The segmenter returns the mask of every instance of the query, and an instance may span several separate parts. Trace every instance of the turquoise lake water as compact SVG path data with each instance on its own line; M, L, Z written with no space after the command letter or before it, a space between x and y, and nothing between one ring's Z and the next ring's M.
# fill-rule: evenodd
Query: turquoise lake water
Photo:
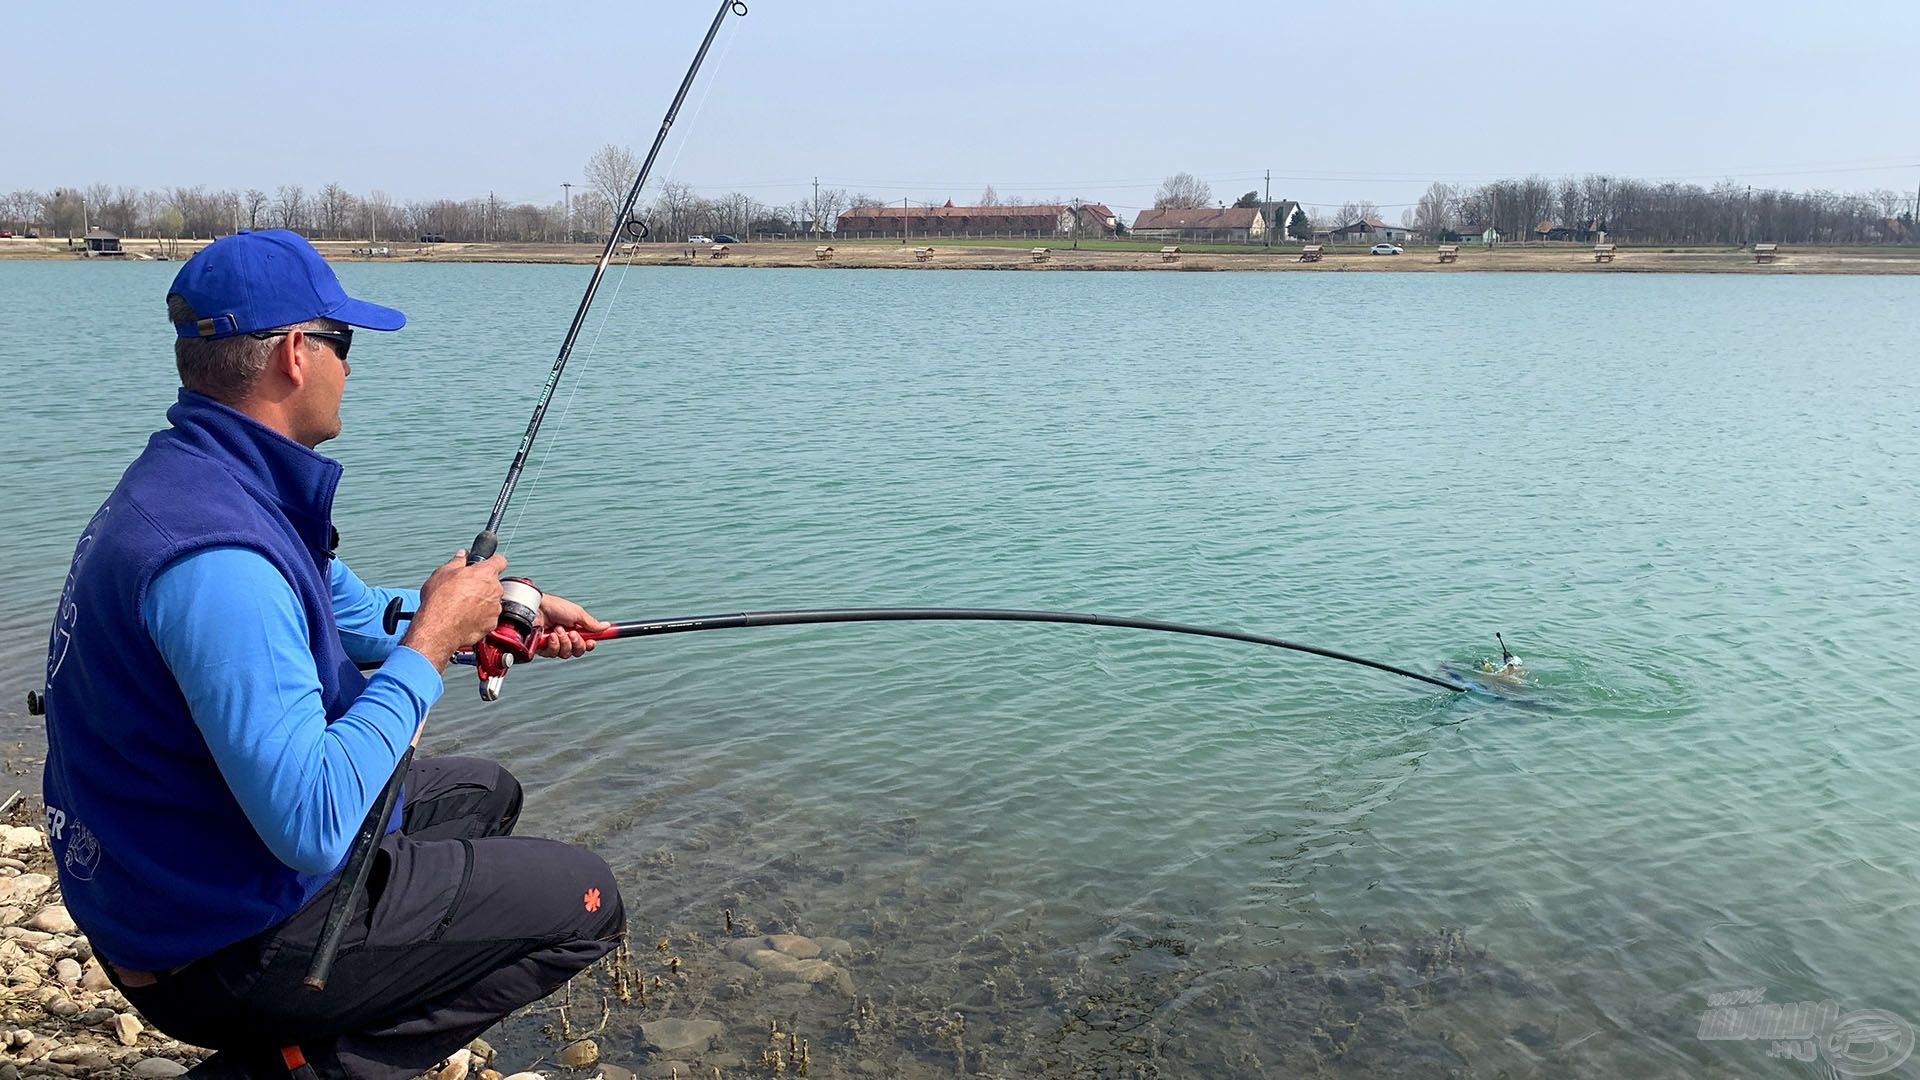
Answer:
M1259 631L1434 672L1497 657L1496 630L1526 660L1527 687L1461 698L1389 675L1293 653L1124 630L973 623L738 630L608 644L587 661L516 669L502 702L484 706L459 669L422 746L498 758L528 785L524 829L589 842L621 872L637 939L673 938L695 967L723 917L850 940L857 1002L687 991L677 1006L730 1024L728 1047L754 1061L771 1012L813 1032L817 1076L868 1063L899 1074L1112 1075L1808 1075L1765 1040L1701 1040L1710 994L1745 991L1920 1021L1920 840L1916 564L1920 543L1920 280L1890 277L993 273L636 268L605 286L507 521L511 567L613 619L811 606L980 605L1139 615ZM344 412L341 554L368 580L413 585L481 526L585 281L587 267L344 265L349 290L409 312L406 331L357 341ZM7 468L0 727L18 741L15 786L38 789L36 725L19 704L41 678L46 628L79 529L161 417L175 385L162 300L174 266L0 263L0 460Z

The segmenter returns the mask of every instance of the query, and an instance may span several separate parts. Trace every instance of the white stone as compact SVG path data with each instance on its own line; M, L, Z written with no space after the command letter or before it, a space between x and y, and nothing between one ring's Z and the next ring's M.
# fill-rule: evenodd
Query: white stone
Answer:
M548 1080L544 1073L528 1071L512 1074L504 1078L504 1080Z
M595 1064L599 1057L599 1048L593 1039L583 1039L565 1046L559 1054L559 1060L562 1065L569 1068L585 1068Z
M48 932L58 935L72 935L78 933L78 928L65 905L55 904L44 908L25 923L32 929Z
M113 1026L116 1038L123 1046L132 1046L136 1044L138 1036L144 1029L138 1018L130 1014L122 1013L115 1016L113 1020Z
M53 879L47 875L35 873L26 873L10 879L0 885L0 904L25 905L35 902L53 886Z
M170 1059L159 1057L148 1057L133 1065L131 1071L133 1075L141 1080L164 1080L181 1075L187 1071L186 1066Z
M119 997L97 959L88 959L84 965L80 984L82 989L95 992L114 991L114 997ZM109 1007L124 1008L124 997L117 1003L105 1002Z
M29 826L0 826L0 850L10 853L34 850L46 847L45 837L36 829Z

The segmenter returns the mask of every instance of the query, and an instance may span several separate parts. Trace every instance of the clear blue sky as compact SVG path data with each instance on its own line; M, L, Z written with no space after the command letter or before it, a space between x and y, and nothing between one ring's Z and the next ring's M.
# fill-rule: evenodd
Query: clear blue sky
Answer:
M739 189L774 205L802 197L811 181L897 200L970 202L990 183L1005 197L1099 199L1131 215L1169 173L1193 171L1229 201L1273 170L1273 195L1327 206L1366 197L1395 219L1429 182L1593 172L1803 189L1913 191L1920 182L1918 3L1884 0L1826 5L1635 0L1598 6L1531 2L1065 3L754 0L747 18L730 18L657 170L713 194ZM397 199L485 195L549 203L607 141L643 151L715 5L702 0L572 4L396 2L134 4L37 2L7 15L0 81L0 190L106 183L237 188L340 182L358 194L381 188Z

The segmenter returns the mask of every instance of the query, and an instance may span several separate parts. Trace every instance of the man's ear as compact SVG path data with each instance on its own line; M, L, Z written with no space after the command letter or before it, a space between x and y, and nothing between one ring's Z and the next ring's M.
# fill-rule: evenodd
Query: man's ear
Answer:
M270 366L279 371L294 388L302 386L308 370L307 366L311 359L309 352L305 348L305 336L301 330L294 330L277 339L269 362Z

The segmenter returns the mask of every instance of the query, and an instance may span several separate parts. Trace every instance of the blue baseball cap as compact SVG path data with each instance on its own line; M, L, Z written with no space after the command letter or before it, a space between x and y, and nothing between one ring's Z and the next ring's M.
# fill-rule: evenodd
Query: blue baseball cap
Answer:
M192 309L198 321L175 323L178 336L188 338L221 338L326 318L373 330L392 331L404 327L407 318L401 311L348 297L328 263L306 239L288 230L241 231L213 242L189 259L173 280L168 296L179 295Z

